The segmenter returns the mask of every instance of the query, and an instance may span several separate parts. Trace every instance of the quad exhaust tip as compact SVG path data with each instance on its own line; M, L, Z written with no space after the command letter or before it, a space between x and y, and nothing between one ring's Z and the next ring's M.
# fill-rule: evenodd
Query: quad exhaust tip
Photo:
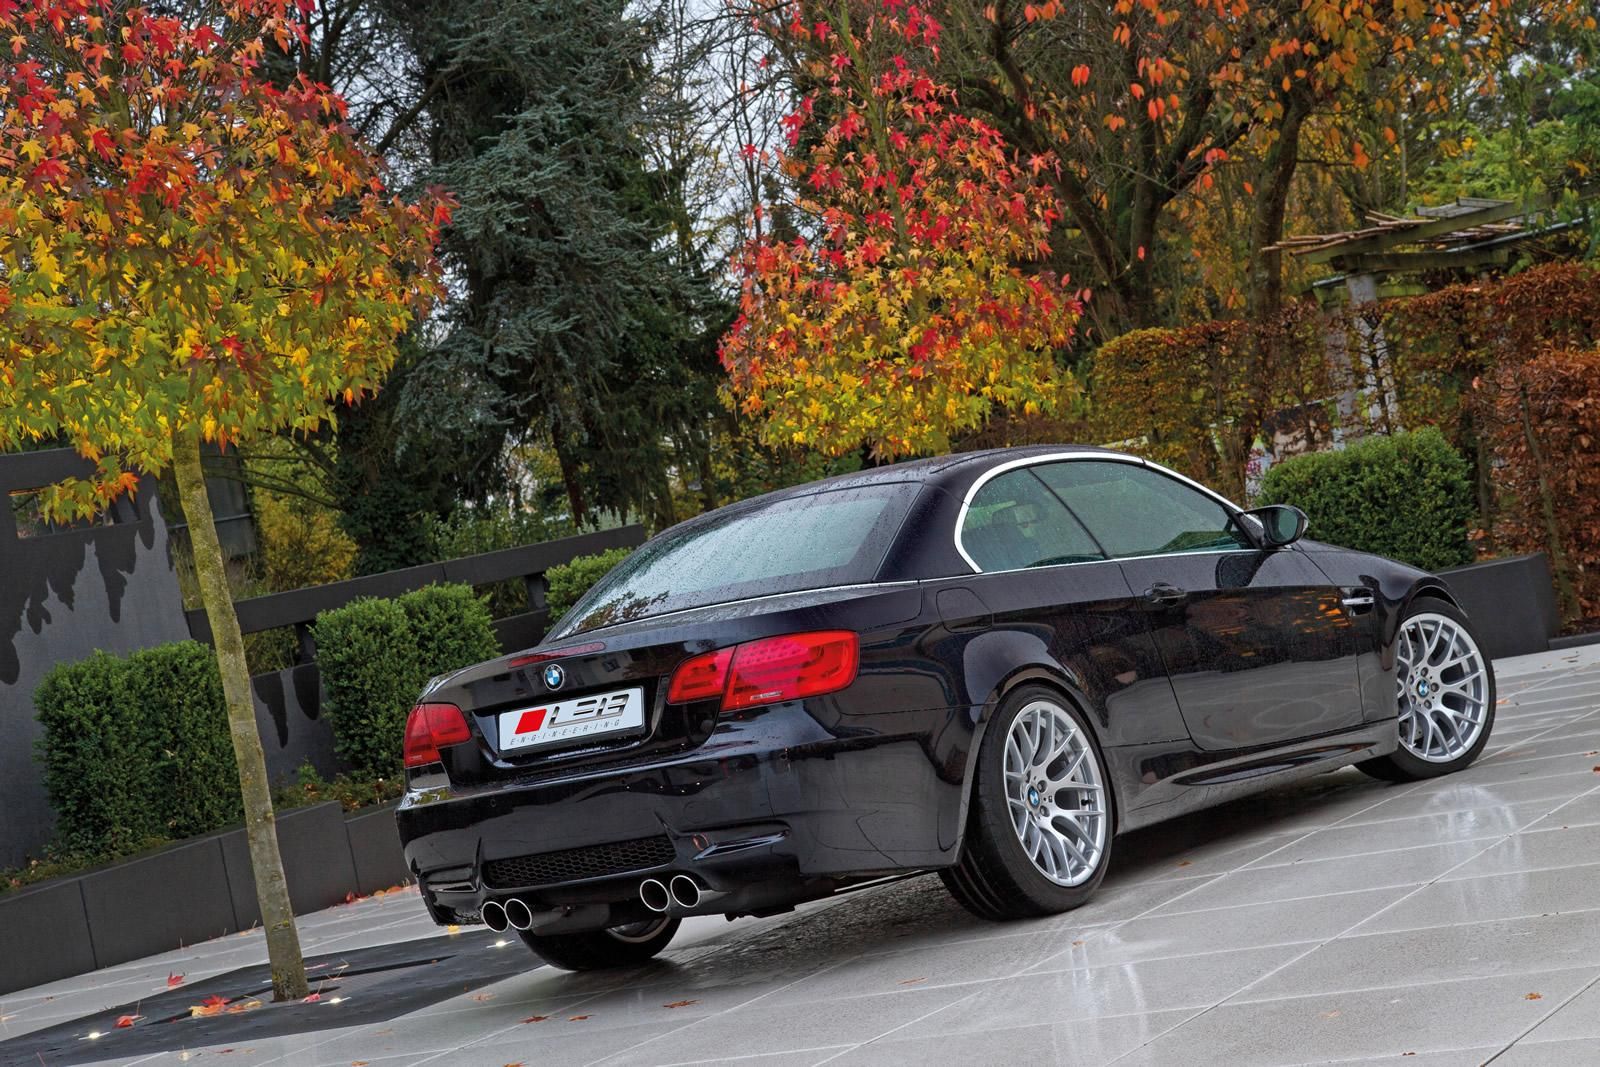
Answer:
M692 909L700 903L702 891L697 882L689 876L680 874L672 877L669 884L670 891L673 902L683 909Z
M666 884L657 879L650 878L641 882L639 889L639 897L644 906L653 912L660 913L666 912L673 902L673 897Z
M514 898L504 903L503 908L507 921L512 928L522 932L528 930L533 926L534 916L527 902Z
M481 908L481 916L486 926L493 932L505 932L510 926L505 907L498 902L492 900L486 902Z

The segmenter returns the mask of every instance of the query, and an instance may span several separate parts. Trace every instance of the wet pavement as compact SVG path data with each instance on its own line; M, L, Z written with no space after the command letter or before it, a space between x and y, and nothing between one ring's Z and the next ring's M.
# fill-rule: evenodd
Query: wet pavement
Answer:
M635 971L581 976L536 966L519 941L433 928L411 889L302 918L307 954L360 961L373 947L430 938L417 955L495 954L493 966L468 966L473 978L424 1008L378 1008L383 986L323 977L328 996L298 1011L296 1027L236 1028L223 1044L178 1020L163 1052L119 1045L113 1009L168 992L169 973L195 991L265 957L254 931L0 998L0 1064L54 1062L8 1039L55 1032L71 1051L54 1061L294 1067L730 1063L747 1064L1272 1064L1391 1061L1414 1065L1600 1065L1600 646L1500 661L1498 723L1484 759L1464 773L1426 783L1388 786L1348 769L1121 838L1100 895L1082 910L1045 920L996 926L966 915L929 876L812 904L788 915L759 920L690 919L660 961Z

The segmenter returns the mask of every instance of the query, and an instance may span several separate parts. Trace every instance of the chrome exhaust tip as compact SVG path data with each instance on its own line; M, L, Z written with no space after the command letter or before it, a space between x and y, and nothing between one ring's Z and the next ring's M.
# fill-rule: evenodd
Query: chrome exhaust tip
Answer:
M666 912L673 902L672 895L667 886L659 880L653 878L642 881L639 888L639 897L644 906L653 912L660 913Z
M702 890L696 881L689 876L680 874L672 877L669 884L671 896L674 903L681 908L691 909L699 905L702 895Z
M481 909L481 916L486 926L493 932L503 932L508 929L510 925L505 908L499 902L491 900L486 902Z
M509 924L514 930L525 931L532 927L534 920L534 915L527 903L519 899L514 898L506 902L503 909Z

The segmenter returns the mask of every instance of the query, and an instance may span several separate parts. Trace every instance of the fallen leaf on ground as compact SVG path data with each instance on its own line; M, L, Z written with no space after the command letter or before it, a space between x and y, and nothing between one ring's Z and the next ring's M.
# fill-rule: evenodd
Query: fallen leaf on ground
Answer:
M1072 947L1077 947L1082 946L1085 942L1082 940L1076 940L1071 943Z
M569 1021L581 1021L589 1019L591 1017L586 1014L570 1016Z
M199 1005L191 1006L191 1017L205 1017L218 1015L228 1003L225 998L214 995L207 998Z
M173 988L179 986L184 981L185 975L179 974L169 973L166 983L168 988Z
M897 984L906 985L910 985L919 984L926 981L926 977L920 977L916 978L902 980Z
M665 1008L674 1009L689 1006L700 1002L695 999L687 999L669 1003L664 1005Z
M1179 868L1186 867L1192 865L1192 861L1188 860L1183 860L1177 863L1177 865Z
M1332 1019L1340 1016L1343 1013L1338 1009L1322 1013L1321 1012L1321 1017L1328 1019Z
M1531 992L1526 994L1524 999L1532 1001L1542 999L1542 994L1535 992Z
M367 1067L368 1061L360 1060L352 1061L351 1067Z
M234 1014L243 1012L253 1010L262 1006L262 1002L258 999L252 999L250 1000L237 1002L228 1005L227 1012Z
M522 1020L522 1024L529 1024L542 1022L547 1020L548 1016L536 1015L532 1015Z
M494 998L494 994L490 993L480 993L473 996L472 999L477 1002L486 1002Z
M314 992L303 998L302 1003L313 1003L321 1000L321 994Z
M446 927L447 934L454 935L459 934L461 927L456 924L451 924Z
M133 1026L136 1020L143 1017L140 1015L122 1015L115 1021L115 1028L128 1028Z

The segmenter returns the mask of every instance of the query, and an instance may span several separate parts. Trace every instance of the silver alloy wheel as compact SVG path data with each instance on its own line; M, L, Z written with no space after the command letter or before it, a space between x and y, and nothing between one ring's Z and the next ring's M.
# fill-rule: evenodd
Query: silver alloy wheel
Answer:
M1011 723L1005 744L1003 772L1009 812L1018 838L1034 866L1055 884L1077 886L1092 878L1103 857L1109 827L1108 810L1102 773L1091 742L1063 707L1042 698L1028 703Z
M1431 763L1446 763L1461 757L1477 742L1487 719L1489 684L1485 661L1472 637L1458 622L1440 614L1423 612L1406 619L1396 645L1396 673L1399 696L1399 735L1402 746L1413 755Z
M674 919L670 916L662 916L606 929L607 933L617 940L630 943L646 942L657 936L664 927Z

